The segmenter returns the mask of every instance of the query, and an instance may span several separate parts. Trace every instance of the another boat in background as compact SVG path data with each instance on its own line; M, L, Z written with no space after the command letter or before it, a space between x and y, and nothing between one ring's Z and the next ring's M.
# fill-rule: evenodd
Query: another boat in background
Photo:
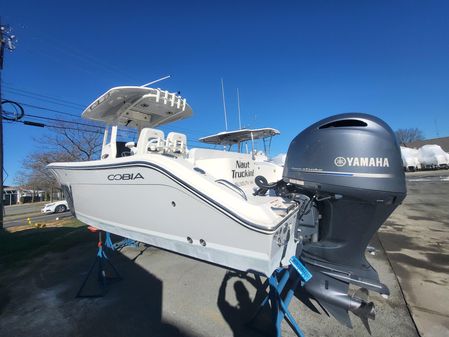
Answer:
M225 131L198 139L198 140L209 145L221 146L227 151L233 151L238 153L242 153L250 155L249 161L254 162L255 172L256 175L262 175L270 182L275 182L281 180L282 178L283 167L270 161L269 155L271 146L272 138L280 134L278 130L271 128L261 128L257 129L242 129L231 131ZM256 143L259 141L263 142L263 151L257 148Z

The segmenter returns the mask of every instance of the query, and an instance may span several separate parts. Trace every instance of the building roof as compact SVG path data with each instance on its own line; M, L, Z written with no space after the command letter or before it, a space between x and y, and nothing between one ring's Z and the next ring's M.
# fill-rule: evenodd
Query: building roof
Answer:
M412 148L418 148L424 145L433 144L441 146L441 147L445 152L449 152L449 137L439 137L441 138L437 138L422 140L416 141L406 144L407 147Z

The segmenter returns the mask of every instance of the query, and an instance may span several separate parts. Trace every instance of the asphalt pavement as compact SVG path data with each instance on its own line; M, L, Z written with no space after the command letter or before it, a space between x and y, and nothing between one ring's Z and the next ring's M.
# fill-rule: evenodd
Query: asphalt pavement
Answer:
M69 211L61 213L46 214L42 214L41 210L44 205L50 202L38 202L36 203L29 203L17 205L5 206L4 228L27 225L31 223L32 224L49 221L55 221L57 217L59 219L72 217Z
M76 294L97 254L96 237L93 233L91 240L59 253L49 253L19 271L0 275L0 336L7 336L144 336L214 336L268 336L270 331L269 316L265 315L249 324L249 319L255 311L263 293L258 279L253 274L236 274L225 269L152 247L127 247L120 253L107 253L120 275L122 280L110 283L103 298L76 298ZM381 281L389 287L391 294L387 300L373 292L370 298L376 306L376 319L369 321L372 336L416 337L421 336L449 336L447 328L448 316L446 305L449 299L448 276L449 227L447 218L449 183L445 172L408 175L409 195L404 203L393 215L371 243L375 250L375 255L368 254L368 259L379 273ZM291 312L306 336L354 336L371 336L357 316L350 314L353 328L347 328L325 313L318 305L305 301L300 288L290 306ZM89 291L98 293L95 270L87 283ZM285 337L296 336L284 320L281 333Z
M421 336L430 337L449 337L449 197L449 170L440 170L438 171L424 171L407 174L407 183L408 195L403 204L393 214L379 232L379 237L387 253L388 258L397 277L414 320Z
M0 274L0 333L1 337L42 336L95 336L119 337L123 336L144 337L202 336L219 337L237 336L253 337L270 336L271 326L270 316L265 312L254 321L249 322L265 293L258 280L253 274L237 274L222 268L152 247L127 247L120 253L107 252L108 257L120 274L122 280L110 282L104 297L96 298L77 298L76 294L97 255L96 235L87 233L90 240L59 253L49 253L18 271ZM371 243L375 249L375 255L368 255L369 260L378 271L381 279L390 289L391 295L387 300L374 293L371 298L376 307L376 319L369 322L372 336L418 337L417 332L405 302L398 282L376 236ZM329 316L315 302L307 303L300 288L290 306L290 311L307 337L329 336L336 337L350 336L355 337L371 336L357 315L350 314L353 328L347 328ZM97 269L94 269L83 292L84 295L99 294L102 289L97 286ZM282 325L282 337L296 336L285 320ZM71 233L65 236L60 240L70 240ZM115 276L110 266L108 275ZM64 227L51 229L64 231ZM88 232L83 227L78 230Z
M56 221L57 218L61 219L64 218L68 218L72 217L70 210L66 212L62 213L45 214L37 213L25 214L7 217L5 217L4 222L4 228L8 228L16 226L21 226L25 225L38 223L41 222L45 223L47 221Z
M38 213L45 204L50 202L37 202L35 203L28 203L15 205L7 206L4 207L5 211L4 216L10 216L26 214L34 213Z

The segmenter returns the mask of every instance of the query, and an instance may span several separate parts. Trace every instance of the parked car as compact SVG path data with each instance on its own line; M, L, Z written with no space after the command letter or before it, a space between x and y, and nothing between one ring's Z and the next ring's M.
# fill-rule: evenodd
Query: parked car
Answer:
M41 213L47 214L50 213L61 213L69 210L69 208L68 204L66 200L62 200L51 203L45 204L43 208L41 209Z

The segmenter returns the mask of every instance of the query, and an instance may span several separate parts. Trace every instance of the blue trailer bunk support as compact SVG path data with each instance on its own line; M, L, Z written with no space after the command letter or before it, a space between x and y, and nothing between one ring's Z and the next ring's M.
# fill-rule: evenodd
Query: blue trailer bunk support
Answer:
M277 268L268 279L269 292L260 305L251 321L253 321L259 314L263 307L269 304L273 322L275 326L276 336L281 337L282 334L281 327L282 320L285 318L298 337L304 337L304 335L288 308L291 301L294 295L295 290L302 280L305 284L312 276L303 264L294 256L290 260L291 265L287 268Z

